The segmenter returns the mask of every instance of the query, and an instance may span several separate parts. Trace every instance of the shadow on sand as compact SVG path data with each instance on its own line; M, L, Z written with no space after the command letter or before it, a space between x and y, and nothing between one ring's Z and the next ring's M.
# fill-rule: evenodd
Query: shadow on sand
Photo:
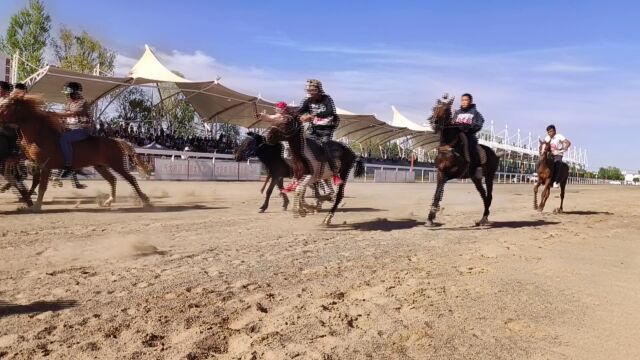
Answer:
M560 214L577 215L614 215L613 213L605 211L599 212L601 211L564 211Z
M185 205L158 205L151 207L112 208L104 207L82 208L54 209L47 209L45 203L42 210L38 214L72 213L74 212L91 213L102 213L106 212L113 213L151 213L174 212L179 212L197 210L214 210L227 209L227 207L211 207L199 204ZM5 214L31 214L35 213L30 211L27 209L22 210L17 210L5 212Z
M468 230L474 230L507 228L516 229L524 228L545 226L550 225L556 225L561 223L556 221L536 220L530 221L492 221L488 223L490 224L479 226L467 226L451 228L446 228L442 227L442 224L436 224L436 227L432 228L435 230L445 230L449 231Z
M52 311L59 311L77 306L78 305L77 301L73 300L38 301L26 305L12 304L0 300L0 317L15 315L37 313Z
M345 230L370 231L389 231L409 229L426 224L424 222L418 221L411 219L391 220L381 219L376 220L356 223L341 225L335 225L331 228Z

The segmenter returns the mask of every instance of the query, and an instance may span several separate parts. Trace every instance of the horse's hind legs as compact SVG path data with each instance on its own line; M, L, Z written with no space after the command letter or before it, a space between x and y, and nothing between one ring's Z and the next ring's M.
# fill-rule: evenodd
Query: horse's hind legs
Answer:
M95 170L109 183L111 191L109 198L103 202L99 202L99 206L105 207L109 207L115 200L116 196L116 186L117 180L115 176L111 173L109 169L103 166L94 166Z
M488 195L483 186L481 180L475 177L471 177L472 180L477 190L480 194L483 201L484 209L483 215L481 219L477 223L476 221L476 226L486 225L489 223L488 218L490 213L489 208L490 208L491 200Z

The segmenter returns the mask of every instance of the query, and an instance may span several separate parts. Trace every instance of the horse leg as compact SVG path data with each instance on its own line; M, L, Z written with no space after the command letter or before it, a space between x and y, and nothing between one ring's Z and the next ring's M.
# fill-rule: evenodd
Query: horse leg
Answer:
M40 178L38 190L38 194L36 202L31 208L34 211L40 211L42 207L43 199L48 186L49 178L52 170L45 166L45 167L41 168L40 173Z
M37 186L39 185L40 181L40 171L38 170L39 171L35 171L32 176L32 183L31 187L29 191L29 196L32 196L34 193Z
M534 186L534 204L533 206L534 210L538 210L538 202L537 200L538 190L541 184L542 183L538 180Z
M306 189L313 176L311 175L305 175L300 183L295 190L293 212L294 210L294 216L298 216L305 217L307 214L304 204L305 204L304 199Z
M287 195L283 192L282 191L284 187L284 177L279 177L277 181L277 185L280 192L280 195L283 199L283 210L286 211L288 207L289 203L289 200Z
M436 215L440 208L440 203L443 197L444 187L447 180L444 175L440 172L438 172L436 190L433 199L432 205L427 219L429 226L433 226L437 225L434 222Z
M545 182L543 192L542 190L540 204L538 208L538 211L542 212L550 194L551 190L551 186L552 184L550 179Z
M272 177L268 187L266 193L265 199L263 204L259 209L259 213L264 213L268 207L270 197L275 186L277 181L277 179Z
M316 199L316 210L318 211L322 208L322 204L323 200L322 196L320 192L320 187L324 185L321 184L324 182L316 182L313 187L314 193L314 195Z
M152 206L149 199L147 195L142 192L137 181L134 176L130 174L128 170L124 166L124 164L117 164L114 166L112 166L112 169L126 180L132 187L142 202L144 207L148 207Z
M79 182L77 175L74 171L71 176L71 181L73 185L74 188L79 189L85 189L87 186Z
M117 180L115 176L111 173L109 169L103 166L94 166L94 169L109 183L111 190L110 197L99 205L104 207L108 207L115 201L116 195L116 186Z
M481 179L479 179L474 176L471 179L475 186L477 190L480 194L483 201L484 209L483 216L480 221L476 222L476 226L484 225L488 224L488 220L489 210L490 205L488 197L484 187L483 187Z
M562 179L560 185L560 195L561 201L560 206L557 210L556 208L556 213L563 213L563 203L564 199L565 191L567 181L566 179Z

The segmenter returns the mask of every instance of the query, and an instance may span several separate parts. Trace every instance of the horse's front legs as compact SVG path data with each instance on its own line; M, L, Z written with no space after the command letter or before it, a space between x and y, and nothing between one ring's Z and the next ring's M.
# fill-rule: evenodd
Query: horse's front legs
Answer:
M440 203L443 197L444 187L447 180L439 171L437 178L437 184L435 193L433 198L433 202L427 219L429 226L434 226L437 224L434 222L436 215L440 208Z

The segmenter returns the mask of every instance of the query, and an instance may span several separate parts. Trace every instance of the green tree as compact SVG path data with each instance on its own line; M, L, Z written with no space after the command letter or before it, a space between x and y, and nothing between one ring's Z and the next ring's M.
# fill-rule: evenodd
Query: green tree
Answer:
M152 106L150 98L141 88L131 87L120 94L115 103L115 118L123 121L127 126L132 122L142 122L150 119L152 111Z
M634 183L636 183L640 182L640 178L638 177L634 177L633 180Z
M55 57L60 67L69 70L85 73L93 73L98 65L101 73L112 73L114 69L116 55L115 51L109 49L103 46L99 40L90 36L85 30L80 34L74 34L72 30L63 25L60 30L58 38L52 42Z
M601 167L598 172L598 177L603 179L614 180L624 180L624 176L619 168L610 166L610 167L605 168Z
M0 38L0 48L9 55L15 54L17 52L24 61L19 61L18 66L18 80L23 81L44 65L44 53L50 35L51 23L50 17L46 11L42 0L30 0L28 5L10 18L5 37Z

